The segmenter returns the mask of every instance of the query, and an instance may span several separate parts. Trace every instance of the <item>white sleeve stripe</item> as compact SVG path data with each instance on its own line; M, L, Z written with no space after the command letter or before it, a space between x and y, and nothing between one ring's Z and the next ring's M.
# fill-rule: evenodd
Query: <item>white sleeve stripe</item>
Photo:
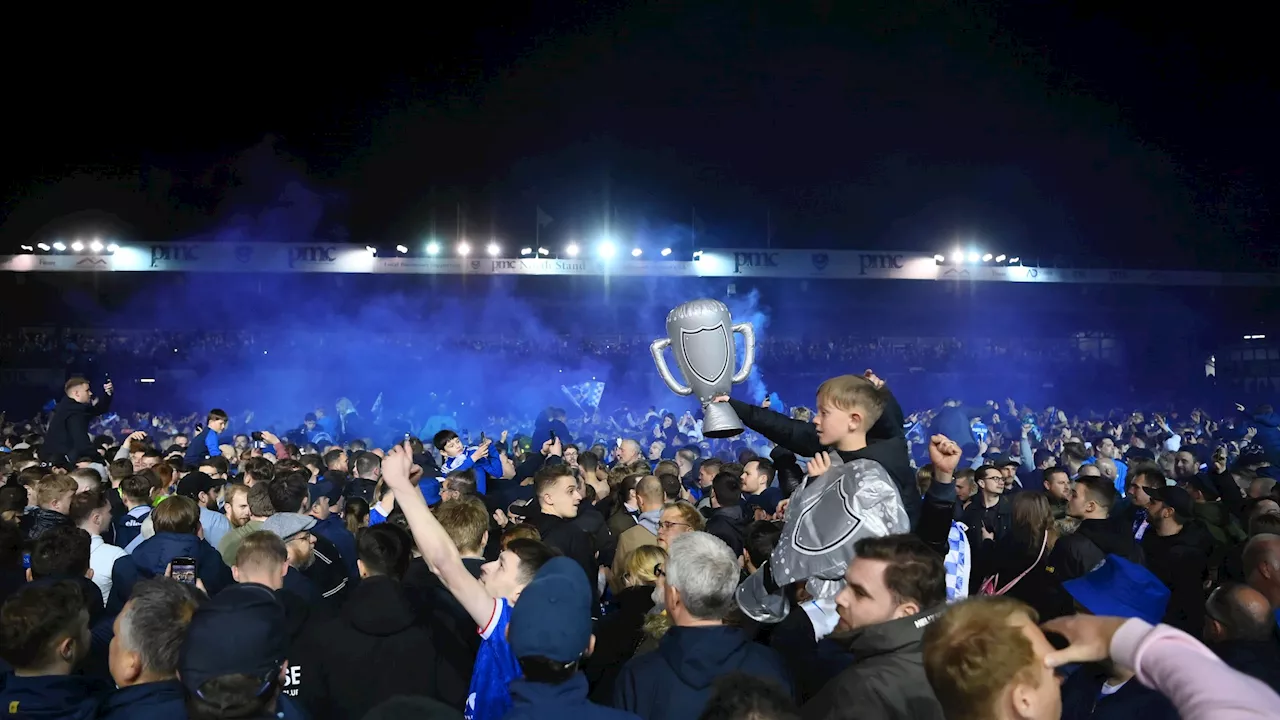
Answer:
M503 599L499 598L494 598L494 605L491 616L488 622L482 627L478 631L482 639L488 639L496 629L499 620L501 616Z

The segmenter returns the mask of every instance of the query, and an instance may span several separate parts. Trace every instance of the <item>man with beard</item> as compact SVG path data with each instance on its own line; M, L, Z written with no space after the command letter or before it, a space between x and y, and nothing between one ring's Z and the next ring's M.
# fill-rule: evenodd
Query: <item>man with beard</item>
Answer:
M225 483L217 480L203 472L191 472L181 479L177 486L177 494L195 500L200 509L200 520L206 541L216 549L222 539L231 528L226 516L219 512L218 501L225 491Z

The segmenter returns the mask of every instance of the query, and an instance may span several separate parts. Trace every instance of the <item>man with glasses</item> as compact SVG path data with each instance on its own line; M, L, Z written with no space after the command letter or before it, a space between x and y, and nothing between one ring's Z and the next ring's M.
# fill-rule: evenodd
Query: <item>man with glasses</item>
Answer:
M1154 489L1158 491L1167 485L1165 476L1159 468L1153 465L1136 467L1130 474L1125 493L1129 503L1129 512L1119 509L1115 515L1122 522L1128 521L1129 527L1135 540L1141 541L1149 526L1149 517L1146 508L1153 502L1148 490Z
M1004 495L1005 479L1001 470L994 465L986 464L979 467L975 472L975 479L980 492L979 497L966 508L960 520L967 526L971 545L979 545L985 538L998 541L1010 531L1012 524L1012 508L1010 502Z

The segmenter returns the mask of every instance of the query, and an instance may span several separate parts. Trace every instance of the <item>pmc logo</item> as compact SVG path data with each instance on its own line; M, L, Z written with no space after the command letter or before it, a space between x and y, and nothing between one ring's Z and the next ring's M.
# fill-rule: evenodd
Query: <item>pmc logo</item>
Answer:
M77 262L77 267L86 266L90 268L105 266L108 264L106 260L100 257L85 257Z

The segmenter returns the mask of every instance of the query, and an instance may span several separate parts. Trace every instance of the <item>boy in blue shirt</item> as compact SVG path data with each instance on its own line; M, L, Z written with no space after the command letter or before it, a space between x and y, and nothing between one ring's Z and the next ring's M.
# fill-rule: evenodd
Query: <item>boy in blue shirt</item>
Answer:
M421 553L428 566L475 622L482 639L475 663L464 715L467 720L500 720L512 707L509 684L521 676L519 664L508 643L507 632L512 606L537 573L556 553L539 541L521 539L510 542L497 561L484 564L479 580L472 576L463 563L457 547L428 508L424 497L410 477L412 450L407 443L393 449L382 462L383 481L393 491Z
M471 469L475 473L477 492L482 495L486 494L487 478L491 476L501 478L504 474L500 459L497 455L489 455L491 440L485 439L477 447L465 448L460 438L456 432L446 429L436 433L433 438L433 446L441 453L441 469L442 475L461 470Z

